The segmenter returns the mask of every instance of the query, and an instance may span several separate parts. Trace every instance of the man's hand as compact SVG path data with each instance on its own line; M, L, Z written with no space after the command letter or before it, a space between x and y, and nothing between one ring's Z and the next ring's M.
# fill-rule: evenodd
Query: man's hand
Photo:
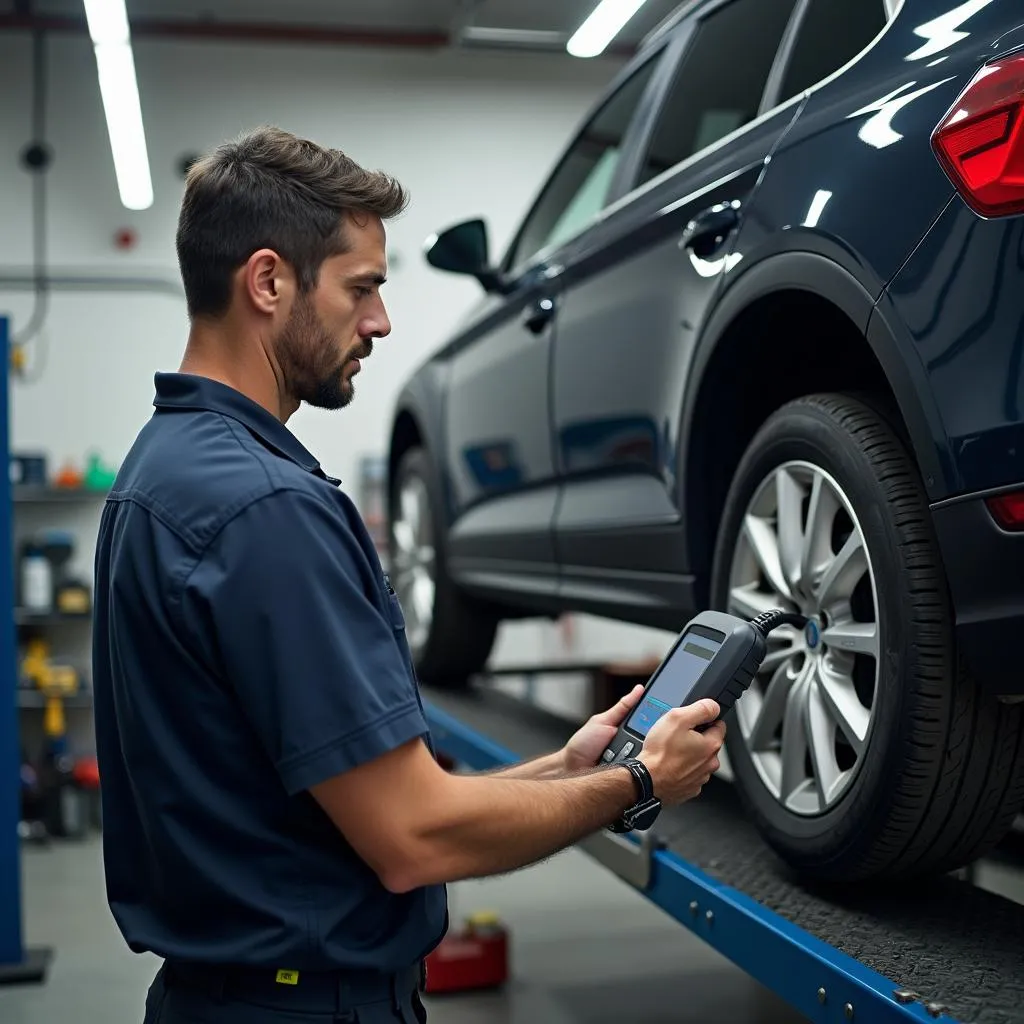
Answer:
M593 716L573 735L562 750L564 769L568 773L589 769L596 765L602 754L614 737L619 727L636 705L644 689L643 685L638 684L632 691L623 697L609 709Z
M691 705L671 709L658 719L649 731L639 758L648 768L654 784L654 792L666 806L676 805L696 797L720 766L718 755L726 735L726 724L718 719L720 707L716 701L704 697ZM699 726L706 726L705 732L697 731Z

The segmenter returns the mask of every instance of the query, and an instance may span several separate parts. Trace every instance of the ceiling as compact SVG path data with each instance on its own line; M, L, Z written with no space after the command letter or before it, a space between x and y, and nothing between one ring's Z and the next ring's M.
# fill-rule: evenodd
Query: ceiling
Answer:
M372 39L381 44L428 47L448 44L500 46L563 50L565 42L592 10L597 0L286 0L125 0L129 16L136 34L211 34L236 37L255 36L287 39L329 43ZM58 28L74 28L84 23L82 0L0 0L0 28L29 27L32 23ZM614 41L614 52L629 51L679 5L681 0L648 0Z

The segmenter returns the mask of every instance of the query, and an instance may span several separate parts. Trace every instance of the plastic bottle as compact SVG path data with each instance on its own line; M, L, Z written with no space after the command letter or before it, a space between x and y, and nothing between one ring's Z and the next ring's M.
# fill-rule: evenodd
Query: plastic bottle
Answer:
M21 564L21 604L25 610L35 613L46 614L52 610L53 592L53 581L51 564L42 548L31 544L24 548Z

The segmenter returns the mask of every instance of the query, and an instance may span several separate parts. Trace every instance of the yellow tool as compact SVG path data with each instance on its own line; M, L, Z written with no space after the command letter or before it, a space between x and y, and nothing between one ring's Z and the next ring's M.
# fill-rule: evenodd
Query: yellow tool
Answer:
M28 642L26 653L22 661L22 671L46 697L46 706L44 716L44 732L50 738L65 736L64 698L76 693L79 686L79 675L72 666L55 664L50 660L48 644L40 638L34 638Z

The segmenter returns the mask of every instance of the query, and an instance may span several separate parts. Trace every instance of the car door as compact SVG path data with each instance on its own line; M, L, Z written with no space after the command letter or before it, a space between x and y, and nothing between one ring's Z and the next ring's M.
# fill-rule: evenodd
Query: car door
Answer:
M478 591L514 592L539 597L555 595L557 582L552 526L559 491L551 432L550 364L553 340L557 331L557 256L561 245L601 210L617 179L627 136L653 84L660 49L614 84L562 157L522 224L503 264L501 294L490 297L477 321L448 348L449 375L445 419L445 461L455 521L448 539L450 563L455 576Z
M635 157L631 191L564 257L552 375L556 463L564 485L556 517L556 548L562 571L561 594L578 607L624 615L622 604L662 606L668 616L689 605L677 470L679 421L689 360L703 318L730 266L730 242L771 150L794 116L796 103L759 117L761 101L796 0L728 0L705 6L678 27L671 72Z

